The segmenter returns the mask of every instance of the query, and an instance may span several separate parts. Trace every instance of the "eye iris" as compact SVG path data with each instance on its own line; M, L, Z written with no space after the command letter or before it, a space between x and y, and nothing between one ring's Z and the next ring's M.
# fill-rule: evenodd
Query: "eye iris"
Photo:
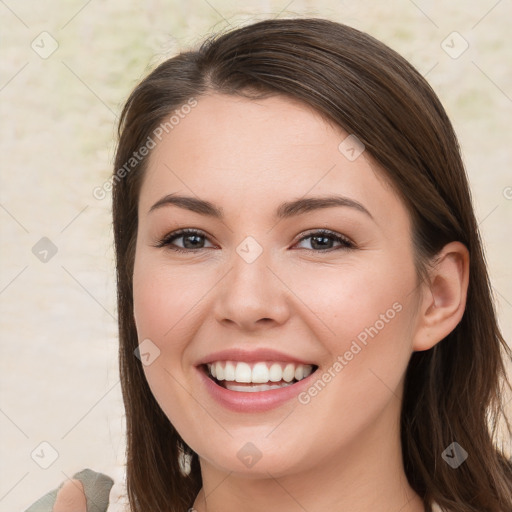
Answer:
M202 243L204 246L204 241L201 240L203 236L196 234L188 234L186 235L182 235L184 248L188 248L193 249L193 248L202 247ZM187 241L189 241L192 239L194 240L190 246L187 246Z
M316 235L311 238L311 245L314 249L315 248L325 249L327 245L332 244L332 239L329 237L320 235ZM320 245L316 242L320 240Z

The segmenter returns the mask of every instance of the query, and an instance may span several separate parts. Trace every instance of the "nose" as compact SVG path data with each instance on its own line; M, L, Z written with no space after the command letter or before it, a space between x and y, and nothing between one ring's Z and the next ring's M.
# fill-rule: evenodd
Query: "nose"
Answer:
M237 328L246 332L259 330L283 325L290 316L290 308L289 291L272 267L265 251L254 261L247 261L238 254L234 253L229 271L217 286L214 309L215 319L226 327Z

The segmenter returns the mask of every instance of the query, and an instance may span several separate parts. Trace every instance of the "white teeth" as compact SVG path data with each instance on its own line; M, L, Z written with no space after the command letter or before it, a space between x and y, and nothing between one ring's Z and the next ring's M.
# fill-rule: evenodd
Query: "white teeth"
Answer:
M252 369L252 383L267 383L269 380L269 370L266 363L261 362L256 364Z
M288 364L287 364L283 372L283 378L286 382L290 382L294 379L295 369L295 365L292 363Z
M243 362L239 362L236 366L235 371L235 381L242 383L250 383L252 376L251 368L249 364ZM223 367L218 362L216 368ZM220 380L222 379L217 379Z
M292 385L291 383L275 384L258 384L251 386L238 385L231 383L226 383L225 385L227 389L232 391L247 392L255 392L266 391Z
M269 378L271 382L278 382L283 379L282 378L282 369L280 364L278 363L273 363L270 368L269 374Z
M235 366L232 362L228 361L227 360L224 370L224 379L227 381L234 381L235 379Z
M219 361L207 364L210 375L221 381L244 383L264 384L281 382L290 383L294 380L300 381L311 374L313 366L293 363L276 363L258 362L250 364L245 362L227 361ZM265 389L257 389L265 386L252 386L252 390L259 390L274 389L276 386L271 385ZM233 384L228 388L233 390ZM282 383L276 387L282 387Z

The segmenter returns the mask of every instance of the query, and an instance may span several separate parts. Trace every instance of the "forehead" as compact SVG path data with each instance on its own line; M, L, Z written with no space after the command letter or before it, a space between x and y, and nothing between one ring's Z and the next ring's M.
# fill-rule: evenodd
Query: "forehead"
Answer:
M139 209L146 212L162 195L178 192L196 196L239 209L243 207L262 209L286 200L307 195L343 194L370 205L369 209L383 209L393 213L393 209L401 208L398 200L369 155L364 152L356 159L349 159L341 149L349 134L329 121L309 106L284 96L276 96L258 100L226 95L213 94L198 98L197 105L166 133L151 152L140 195Z
M179 119L175 119L176 124L166 132L151 156L153 161L160 156L173 157L172 152L176 147L192 152L196 161L204 159L221 158L225 166L231 159L235 161L238 155L252 154L256 162L264 161L274 156L287 154L287 158L291 159L306 152L316 153L323 151L335 141L343 137L344 132L328 121L308 105L291 98L283 96L275 96L264 99L254 100L243 97L217 94L211 94L198 99L197 105ZM246 167L250 166L251 162L246 162Z

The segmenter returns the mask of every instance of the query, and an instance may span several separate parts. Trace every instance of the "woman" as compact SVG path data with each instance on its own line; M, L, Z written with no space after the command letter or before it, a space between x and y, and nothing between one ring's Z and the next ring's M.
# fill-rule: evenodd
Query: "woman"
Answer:
M122 112L113 182L113 218L117 262L121 376L127 420L127 491L132 511L330 510L423 512L433 510L495 512L512 511L512 466L496 443L495 430L501 418L511 435L499 389L507 382L505 363L512 355L498 328L481 244L456 136L440 102L422 76L399 55L371 37L352 28L319 18L262 21L207 40L198 51L184 52L160 65L134 89ZM65 509L69 502L85 510L84 483L79 477L53 495L53 510ZM102 490L112 485L105 477ZM98 506L106 508L108 496Z

